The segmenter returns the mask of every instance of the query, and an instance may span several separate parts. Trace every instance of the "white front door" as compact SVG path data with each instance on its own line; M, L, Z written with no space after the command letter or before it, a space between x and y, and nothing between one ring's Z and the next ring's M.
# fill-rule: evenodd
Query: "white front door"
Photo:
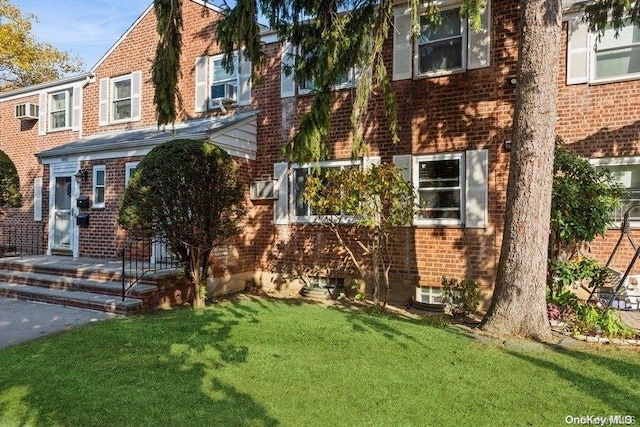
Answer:
M73 223L74 216L72 206L73 180L73 176L57 176L54 183L53 220L53 240L52 248L59 250L67 250L72 251L73 233L74 224Z
M53 252L62 253L78 257L79 230L76 226L76 218L77 210L76 203L79 193L79 187L76 180L75 175L79 168L79 162L59 162L51 165L49 191L49 222L48 245L48 254L52 256Z

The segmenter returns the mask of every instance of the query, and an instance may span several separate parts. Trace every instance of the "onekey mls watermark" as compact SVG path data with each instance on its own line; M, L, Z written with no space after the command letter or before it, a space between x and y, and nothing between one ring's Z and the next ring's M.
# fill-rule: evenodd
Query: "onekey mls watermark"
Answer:
M579 416L567 415L564 420L567 425L594 425L598 426L619 425L632 425L636 424L636 417L632 415L617 415L599 416L591 415Z

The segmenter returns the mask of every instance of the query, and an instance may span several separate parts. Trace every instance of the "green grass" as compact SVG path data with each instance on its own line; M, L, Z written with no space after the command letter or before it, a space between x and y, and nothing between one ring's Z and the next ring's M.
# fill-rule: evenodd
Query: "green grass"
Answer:
M294 301L255 298L230 300L196 313L186 309L158 313L135 318L110 320L0 351L0 426L354 426L474 426L565 425L565 415L586 416L632 415L640 423L640 352L605 349L581 352L545 348L515 351L477 341L453 329L430 327L426 322L370 315Z

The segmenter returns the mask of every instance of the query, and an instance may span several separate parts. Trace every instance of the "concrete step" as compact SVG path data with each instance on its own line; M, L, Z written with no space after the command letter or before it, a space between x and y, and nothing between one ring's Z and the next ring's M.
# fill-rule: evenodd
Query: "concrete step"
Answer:
M16 270L0 270L0 281L15 284L25 284L54 289L82 291L117 296L122 295L122 281L107 281L96 279L82 279L54 274L28 272ZM152 294L157 292L157 286L146 284L136 284L126 294L130 296L144 299L147 294Z
M57 289L23 284L19 284L0 282L0 296L11 298L51 303L60 305L77 307L121 314L131 314L143 311L143 300L136 298L127 298L123 301L120 297L95 293L62 289Z
M104 281L122 281L122 269L119 261L109 260L104 260L100 263L96 263L95 260L87 260L87 263L80 260L67 257L18 257L0 258L0 269L32 273L49 274L53 274L57 276L78 278L83 279L92 279Z

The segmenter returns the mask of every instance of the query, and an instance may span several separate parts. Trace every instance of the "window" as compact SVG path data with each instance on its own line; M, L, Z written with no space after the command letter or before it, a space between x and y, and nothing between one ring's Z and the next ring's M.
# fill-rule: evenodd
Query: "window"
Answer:
M341 77L340 81L334 86L334 89L341 89L354 86L355 82L355 74L353 69ZM315 84L311 80L307 80L298 86L298 93L303 95L308 93L315 89Z
M292 205L291 209L294 220L301 221L313 221L315 218L315 214L309 206L303 199L303 195L307 177L314 173L320 173L332 169L343 169L356 167L360 167L360 161L329 161L320 163L318 172L316 164L294 165L292 167L293 171L292 176Z
M463 215L464 185L464 155L459 153L422 156L414 157L414 185L418 192L418 201L420 210L417 222L422 223L453 225L462 224Z
M612 220L616 223L621 223L625 212L634 204L640 203L640 157L632 157L628 158L614 158L592 159L592 163L597 168L607 168L617 180L626 188L628 192L621 201L621 207L616 209L612 213ZM640 208L635 208L631 213L630 219L635 227L640 226Z
M439 74L456 70L461 70L465 68L465 45L466 21L460 17L460 8L455 8L440 11L441 23L437 25L432 25L427 22L427 17L423 15L420 19L420 35L417 42L418 56L417 66L419 75L428 75Z
M129 120L132 116L132 83L130 75L112 80L111 91L111 113L112 121Z
M441 288L437 287L417 287L416 290L416 301L427 304L442 304L441 292Z
M97 165L93 167L93 207L100 208L105 207L105 199L106 177L106 169L105 165Z
M237 96L238 82L238 71L237 54L234 54L234 68L231 73L227 72L222 65L222 55L212 57L211 62L211 70L212 74L211 79L211 94L212 108L217 106L217 101L235 101Z
M69 128L73 125L72 120L73 90L66 90L60 92L49 94L49 130L56 130Z
M606 29L604 34L598 42L596 35L592 35L594 42L594 52L592 60L592 74L594 82L619 80L625 78L640 77L640 27L636 25L631 25L627 20L625 27L620 30L617 38L614 29L610 27Z
M141 120L141 105L142 71L135 71L129 74L111 78L107 77L99 79L99 125L104 126L114 123L123 123Z
M136 169L139 163L140 162L127 162L125 166L125 186L129 184L128 183Z
M281 97L291 97L296 95L306 95L316 88L315 84L312 80L308 79L302 82L296 83L295 78L294 67L297 56L302 54L296 46L286 43L281 53L282 68L281 75ZM353 87L357 76L358 67L352 67L349 71L342 75L338 83L334 85L333 90L336 90Z

